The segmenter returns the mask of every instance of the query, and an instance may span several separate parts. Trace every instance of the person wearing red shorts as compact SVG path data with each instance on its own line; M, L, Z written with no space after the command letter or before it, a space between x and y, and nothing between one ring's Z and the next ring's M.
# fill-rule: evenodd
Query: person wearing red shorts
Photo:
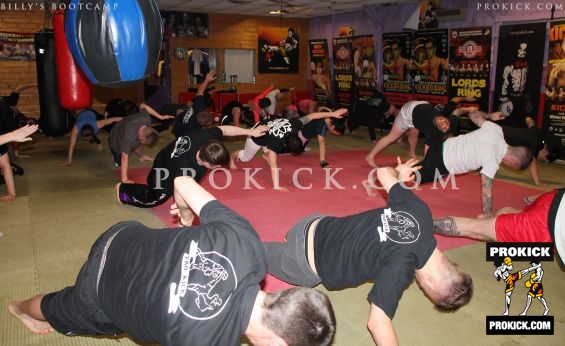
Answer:
M471 238L483 241L514 242L553 242L559 256L555 256L562 261L565 262L565 189L559 189L542 194L522 210L507 207L499 210L491 217L480 216L476 218L471 218L448 216L434 220L434 232L442 235Z

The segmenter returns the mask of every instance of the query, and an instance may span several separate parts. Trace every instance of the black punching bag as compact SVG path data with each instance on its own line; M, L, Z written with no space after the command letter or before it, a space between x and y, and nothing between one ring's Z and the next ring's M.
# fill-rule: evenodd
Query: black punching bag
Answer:
M40 116L38 120L39 125L45 135L52 136L59 136L68 132L72 126L72 115L59 104L56 63L55 62L55 48L54 35L52 29L46 29L36 33L34 41L36 54L37 82L38 86L40 109Z

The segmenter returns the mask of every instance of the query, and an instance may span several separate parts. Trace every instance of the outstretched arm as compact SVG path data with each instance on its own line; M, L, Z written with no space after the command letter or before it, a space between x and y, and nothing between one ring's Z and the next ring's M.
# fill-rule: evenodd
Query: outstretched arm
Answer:
M246 136L259 137L264 135L268 130L268 126L264 125L259 126L249 129L247 129L235 126L227 125L222 125L217 127L222 131L224 136L230 136L228 137L237 136Z
M107 118L99 120L96 123L97 127L100 129L106 126L121 120L124 119L121 117L109 117L111 118Z
M300 118L301 122L305 125L309 123L309 122L313 120L320 119L328 117L338 118L342 118L348 111L346 108L342 108L335 111L329 112L317 112L311 113Z
M414 172L421 168L421 166L415 166L418 160L414 159L410 159L403 164L398 156L397 158L397 165L395 168L389 167L382 167L377 170L377 177L379 181L387 193L396 183L400 182L404 182L413 181L415 178Z
M171 214L178 215L181 225L186 226L191 225L195 215L199 216L202 208L209 202L216 199L216 198L195 181L192 177L186 176L181 176L174 179L174 198L175 202L171 207Z
M8 133L0 135L0 145L10 142L24 142L33 140L29 136L38 130L38 125L27 125Z
M145 109L147 112L147 113L156 118L160 120L173 119L175 119L175 116L171 115L162 115L150 106L144 103L142 103L139 108L141 111L141 109Z

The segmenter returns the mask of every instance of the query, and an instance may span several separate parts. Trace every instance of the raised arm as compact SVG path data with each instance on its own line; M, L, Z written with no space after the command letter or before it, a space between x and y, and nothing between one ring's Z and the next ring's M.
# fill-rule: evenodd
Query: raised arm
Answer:
M175 203L171 207L171 214L178 215L181 225L186 226L191 225L195 215L199 216L202 208L209 202L217 199L196 182L192 177L186 176L181 176L174 179L174 197Z
M210 83L215 80L216 76L216 71L213 69L211 69L206 75L204 80L200 85L197 90L197 95L204 95L204 93L209 83Z
M489 116L484 112L482 111L474 111L469 113L469 117L470 119L476 126L481 127L485 122L489 120Z

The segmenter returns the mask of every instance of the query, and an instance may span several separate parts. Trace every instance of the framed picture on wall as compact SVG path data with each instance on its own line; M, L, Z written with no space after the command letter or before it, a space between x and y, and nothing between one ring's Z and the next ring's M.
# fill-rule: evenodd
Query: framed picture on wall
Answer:
M298 73L299 59L299 37L296 28L266 27L260 27L258 35L258 67L259 73Z

